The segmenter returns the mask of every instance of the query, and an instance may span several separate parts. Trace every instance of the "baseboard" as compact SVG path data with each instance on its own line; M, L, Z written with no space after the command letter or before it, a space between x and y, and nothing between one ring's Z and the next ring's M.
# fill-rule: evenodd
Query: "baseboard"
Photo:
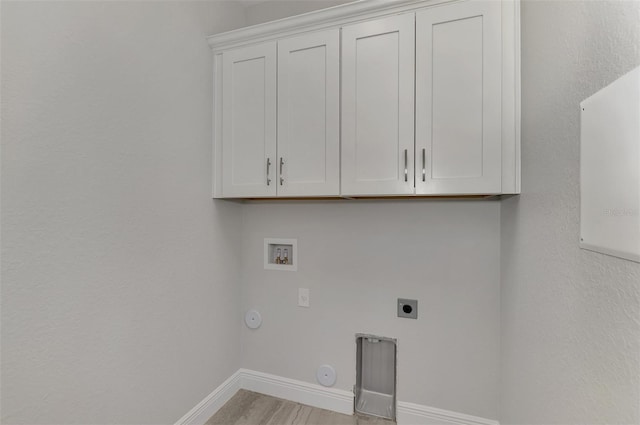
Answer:
M244 389L280 398L315 407L346 414L353 414L353 405L354 397L352 392L338 389L325 387L318 385L260 372L244 369L240 370L241 387Z
M398 402L397 409L397 421L398 425L494 425L499 425L498 421L483 418L459 413L417 404L405 402Z
M296 402L307 405L349 415L353 414L354 396L352 392L318 385L246 369L239 369L228 379L189 412L177 421L175 425L202 425L222 407L239 389L243 389ZM426 406L407 402L398 402L397 409L397 425L499 425L498 421L483 418Z
M235 373L219 386L203 400L174 424L176 425L204 425L208 419L216 413L240 388L240 371L236 371Z

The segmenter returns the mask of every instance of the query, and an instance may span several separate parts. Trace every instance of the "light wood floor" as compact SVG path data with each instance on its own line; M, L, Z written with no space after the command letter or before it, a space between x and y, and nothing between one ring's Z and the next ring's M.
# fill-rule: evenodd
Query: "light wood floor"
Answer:
M244 390L241 390L230 400L212 417L207 421L206 425L393 425L395 422L373 417L345 415L292 402Z

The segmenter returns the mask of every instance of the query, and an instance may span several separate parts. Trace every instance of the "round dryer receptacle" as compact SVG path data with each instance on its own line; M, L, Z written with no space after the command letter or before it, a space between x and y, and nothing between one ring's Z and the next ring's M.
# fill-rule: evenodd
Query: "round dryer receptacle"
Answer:
M260 313L256 310L249 310L245 315L245 323L248 328L252 329L256 329L260 327L262 322L262 319Z
M324 386L329 387L333 386L336 381L336 371L332 366L328 365L322 365L317 369L316 377L319 383Z

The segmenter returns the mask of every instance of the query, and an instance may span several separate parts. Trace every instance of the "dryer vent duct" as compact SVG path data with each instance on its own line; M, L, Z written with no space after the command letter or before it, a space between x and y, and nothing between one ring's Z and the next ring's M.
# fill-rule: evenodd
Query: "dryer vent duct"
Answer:
M390 338L370 335L356 334L357 352L357 372L355 394L355 412L395 420L396 414L396 362L397 340Z

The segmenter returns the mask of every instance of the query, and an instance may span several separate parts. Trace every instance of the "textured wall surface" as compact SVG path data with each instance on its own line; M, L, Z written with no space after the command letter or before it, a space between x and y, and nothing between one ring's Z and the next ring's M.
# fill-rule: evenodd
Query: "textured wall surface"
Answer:
M2 423L83 424L166 424L175 422L239 367L238 205L210 200L211 162L212 58L204 36L243 24L243 10L234 2L2 2L2 353L1 383Z
M333 364L338 374L337 388L351 390L355 382L355 334L363 332L398 338L398 400L496 419L498 412L500 249L499 203L494 201L460 202L414 201L339 201L303 203L252 203L243 205L242 309L256 308L262 313L264 324L256 331L242 328L243 367L315 383L315 370L323 363ZM265 237L298 238L299 262L298 272L263 270L263 241ZM396 318L396 298L419 299L418 320ZM311 308L297 307L297 291L299 287L310 289Z
M640 1L524 1L522 8L522 196L502 201L502 368L501 423L506 424L639 424L640 418L640 264L579 249L579 102L640 64Z

